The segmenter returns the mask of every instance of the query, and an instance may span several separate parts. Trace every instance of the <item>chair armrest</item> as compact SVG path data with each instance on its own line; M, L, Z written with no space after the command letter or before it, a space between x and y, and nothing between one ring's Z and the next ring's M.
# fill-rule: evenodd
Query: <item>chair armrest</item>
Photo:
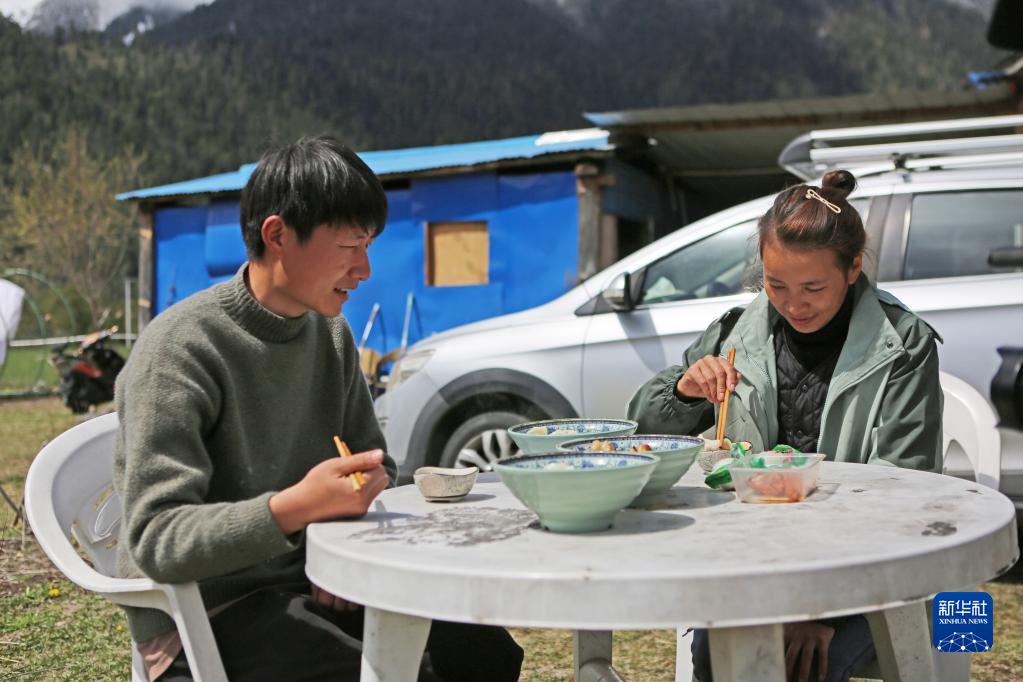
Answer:
M163 592L167 599L171 608L170 612L176 623L191 670L196 681L211 682L227 682L227 678L197 582L178 584L157 584L157 588Z
M228 682L197 583L167 584L159 583L148 578L120 578L103 575L83 560L65 538L65 542L41 543L46 553L61 572L81 588L98 594L119 605L157 609L166 613L174 620L192 673L197 682Z
M194 679L198 682L227 682L227 677L197 583L169 584L157 583L149 579L131 579L109 578L96 574L100 578L94 590L115 603L126 606L158 609L170 615L174 621Z

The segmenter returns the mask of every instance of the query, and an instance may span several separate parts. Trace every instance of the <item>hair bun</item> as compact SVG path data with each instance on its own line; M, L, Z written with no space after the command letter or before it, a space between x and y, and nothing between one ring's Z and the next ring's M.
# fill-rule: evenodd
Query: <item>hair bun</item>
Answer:
M838 200L844 200L856 187L857 183L853 174L846 170L835 170L829 172L823 176L821 183L822 193L826 194L829 199Z

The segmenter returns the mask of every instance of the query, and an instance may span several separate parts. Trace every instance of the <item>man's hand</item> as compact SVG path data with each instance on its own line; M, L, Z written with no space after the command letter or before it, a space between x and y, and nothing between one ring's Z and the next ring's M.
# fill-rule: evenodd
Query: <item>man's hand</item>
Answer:
M314 584L311 584L311 597L317 603L328 608L338 611L356 611L362 606L339 597L337 597Z
M378 449L353 455L347 458L333 457L322 462L311 469L302 480L272 496L269 501L270 511L285 534L290 534L305 528L309 523L333 519L363 516L376 496L387 487L389 480L386 470L381 466L383 451ZM349 475L356 471L362 471L366 481L359 491L354 490Z
M742 375L724 358L716 356L708 355L691 365L676 384L675 391L680 395L691 398L705 398L711 402L716 404L723 401L726 388L733 391Z
M818 657L817 682L823 682L826 678L828 667L828 650L836 629L818 622L810 621L808 622L788 623L784 625L785 659L786 665L786 680L792 680L794 671L798 669L798 675L796 679L800 682L809 682L810 669L816 652Z

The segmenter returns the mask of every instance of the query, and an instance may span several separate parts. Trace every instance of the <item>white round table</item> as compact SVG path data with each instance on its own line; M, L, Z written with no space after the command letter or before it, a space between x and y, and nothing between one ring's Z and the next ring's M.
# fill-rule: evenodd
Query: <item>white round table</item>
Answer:
M695 466L653 511L623 510L609 531L574 536L541 530L534 516L491 474L481 475L470 496L455 504L427 503L413 485L385 491L363 519L310 525L307 532L307 574L311 581L334 594L367 606L362 680L414 680L432 619L524 627L576 629L576 670L592 657L610 660L610 630L710 627L712 664L718 679L764 680L784 678L781 623L867 612L885 679L926 679L933 676L924 600L941 591L969 589L1006 571L1018 557L1014 505L999 492L957 478L890 467L824 462L817 491L803 503L776 505L741 504L733 494L708 490Z

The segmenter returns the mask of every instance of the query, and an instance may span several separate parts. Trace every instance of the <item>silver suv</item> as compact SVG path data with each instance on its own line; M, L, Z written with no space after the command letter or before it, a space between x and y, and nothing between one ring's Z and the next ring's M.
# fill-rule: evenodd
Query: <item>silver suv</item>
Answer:
M634 390L659 370L679 361L685 348L718 316L753 299L746 285L755 281L755 224L774 199L770 195L732 208L684 227L616 263L552 302L529 310L449 330L413 345L394 367L387 392L376 400L376 408L391 452L406 476L422 464L489 466L492 461L516 452L503 428L535 417L621 416ZM782 165L804 177L815 177L828 167L849 167L860 176L860 187L849 199L863 217L868 239L867 275L928 321L945 339L939 350L942 369L967 381L985 397L1000 363L997 347L1023 345L1023 263L1012 257L1023 245L1023 134L924 142L848 146L837 152L827 133L842 133L838 139L857 139L849 130L815 132L794 141L782 155ZM1023 500L1023 432L1003 428L1002 491ZM920 132L911 128L963 130L962 121L861 128L870 139ZM1023 116L996 118L1001 125L1023 125ZM972 119L975 128L992 127L990 120Z

